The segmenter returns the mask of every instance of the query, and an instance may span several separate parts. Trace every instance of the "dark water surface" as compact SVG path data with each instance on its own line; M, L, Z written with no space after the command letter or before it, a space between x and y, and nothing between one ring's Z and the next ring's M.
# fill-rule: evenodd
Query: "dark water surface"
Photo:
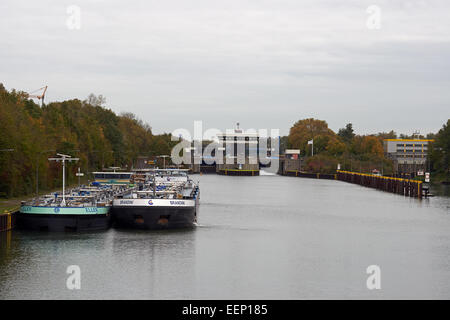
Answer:
M200 181L201 199L199 226L193 230L153 232L124 231L112 229L104 232L54 234L16 231L0 234L0 298L113 299L229 299L394 298L450 298L450 198L439 196L421 201L341 182L278 176L232 177L209 175L192 177ZM381 267L381 290L368 290L366 286L366 267L376 264ZM81 290L67 290L66 285L66 267L77 264L81 269Z

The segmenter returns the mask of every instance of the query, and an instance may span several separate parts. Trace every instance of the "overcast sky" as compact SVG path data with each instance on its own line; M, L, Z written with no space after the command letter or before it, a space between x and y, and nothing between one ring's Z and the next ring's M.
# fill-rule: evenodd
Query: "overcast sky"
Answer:
M107 96L107 106L116 112L132 112L151 125L155 133L170 132L178 127L192 130L194 120L202 120L204 128L230 129L238 120L244 128L278 128L285 135L296 120L311 117L326 120L334 132L351 121L357 133L372 133L394 129L397 133L436 132L450 116L450 0L413 1L255 0L75 1L45 1L0 0L0 80L7 89L30 91L48 84L47 102L76 98L84 99L91 92ZM81 28L72 30L67 27L67 9L71 4L81 8ZM368 29L366 20L372 15L365 11L370 4L381 8L380 29Z

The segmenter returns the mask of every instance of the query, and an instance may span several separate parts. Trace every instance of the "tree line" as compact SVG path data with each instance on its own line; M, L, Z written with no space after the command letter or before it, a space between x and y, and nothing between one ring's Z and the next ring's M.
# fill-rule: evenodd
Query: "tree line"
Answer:
M337 133L330 129L326 121L310 118L297 121L290 129L289 135L281 138L281 148L301 149L301 155L305 157L304 171L328 173L334 173L339 163L342 170L369 172L376 169L385 174L393 174L393 164L391 160L385 157L383 143L384 139L407 139L418 138L435 140L430 145L429 152L430 168L439 180L450 180L449 166L450 150L450 118L439 132L416 136L403 134L398 135L393 131L367 135L358 135L354 133L352 122L347 124L344 128L339 129ZM311 150L314 146L314 156L311 158ZM313 139L313 144L307 143Z
M41 107L29 98L22 92L14 90L8 91L0 83L0 197L10 197L30 194L34 192L38 175L39 190L58 189L61 185L61 173L60 164L48 161L48 157L53 156L57 153L69 154L80 159L77 163L68 165L67 183L75 182L75 173L79 167L86 173L112 166L131 168L139 156L152 157L163 154L170 155L173 147L177 142L172 142L170 134L153 135L150 125L140 120L132 113L123 113L118 115L103 106L106 101L104 97L92 94L84 100L75 99L50 103ZM393 131L367 135L355 135L351 122L336 133L329 128L326 121L311 118L297 121L290 129L289 135L281 138L281 151L287 148L299 149L306 160L304 170L314 172L335 172L338 162L343 170L371 172L375 168L386 174L392 173L392 161L384 157L383 140L389 138L413 138L404 134L398 135ZM438 133L420 137L436 140L430 147L430 169L441 180L450 181L450 118ZM307 143L314 139L314 157L310 157L312 145Z
M0 83L0 196L7 197L19 196L34 193L37 174L39 183L39 189L48 190L61 187L61 169L59 163L48 161L49 157L59 153L67 154L80 159L77 163L69 164L67 177L68 183L75 182L75 173L79 167L85 173L112 166L131 168L139 155L152 157L162 154L169 154L175 142L171 142L171 134L153 135L150 126L137 118L131 113L116 114L112 111L102 106L105 102L105 97L91 94L85 101L75 99L59 102L53 102L41 107L29 98L22 92L14 90L8 91Z

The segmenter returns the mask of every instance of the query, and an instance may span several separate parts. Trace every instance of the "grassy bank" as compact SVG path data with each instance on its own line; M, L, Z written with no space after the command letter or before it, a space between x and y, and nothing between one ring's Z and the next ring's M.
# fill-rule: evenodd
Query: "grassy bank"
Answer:
M35 197L35 193L31 194L30 194L18 197L6 198L1 198L0 201L0 214L3 213L7 212L16 208L19 207L22 201L26 201L31 199ZM55 188L57 189L47 190L43 190L39 192L39 196L41 196L50 193L60 191L63 189L61 188ZM73 188L78 186L78 183L74 184L73 184L66 186L66 189ZM85 184L87 182L81 181L82 184Z

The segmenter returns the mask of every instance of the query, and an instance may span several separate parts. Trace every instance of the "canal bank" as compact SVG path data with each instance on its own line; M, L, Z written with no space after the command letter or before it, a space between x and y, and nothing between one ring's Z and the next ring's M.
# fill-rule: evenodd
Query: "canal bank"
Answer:
M360 185L363 186L380 190L405 196L418 198L421 199L422 197L422 181L400 178L383 176L370 174L360 173L345 171L337 170L337 178L338 180Z
M423 198L423 182L418 180L409 179L385 176L370 174L337 170L335 174L311 173L298 170L284 170L282 175L287 176L318 179L337 180L359 185L405 196L419 198Z
M303 172L299 170L286 170L283 175L288 176L292 176L306 178L320 179L335 180L337 179L337 175L335 174L315 173Z

